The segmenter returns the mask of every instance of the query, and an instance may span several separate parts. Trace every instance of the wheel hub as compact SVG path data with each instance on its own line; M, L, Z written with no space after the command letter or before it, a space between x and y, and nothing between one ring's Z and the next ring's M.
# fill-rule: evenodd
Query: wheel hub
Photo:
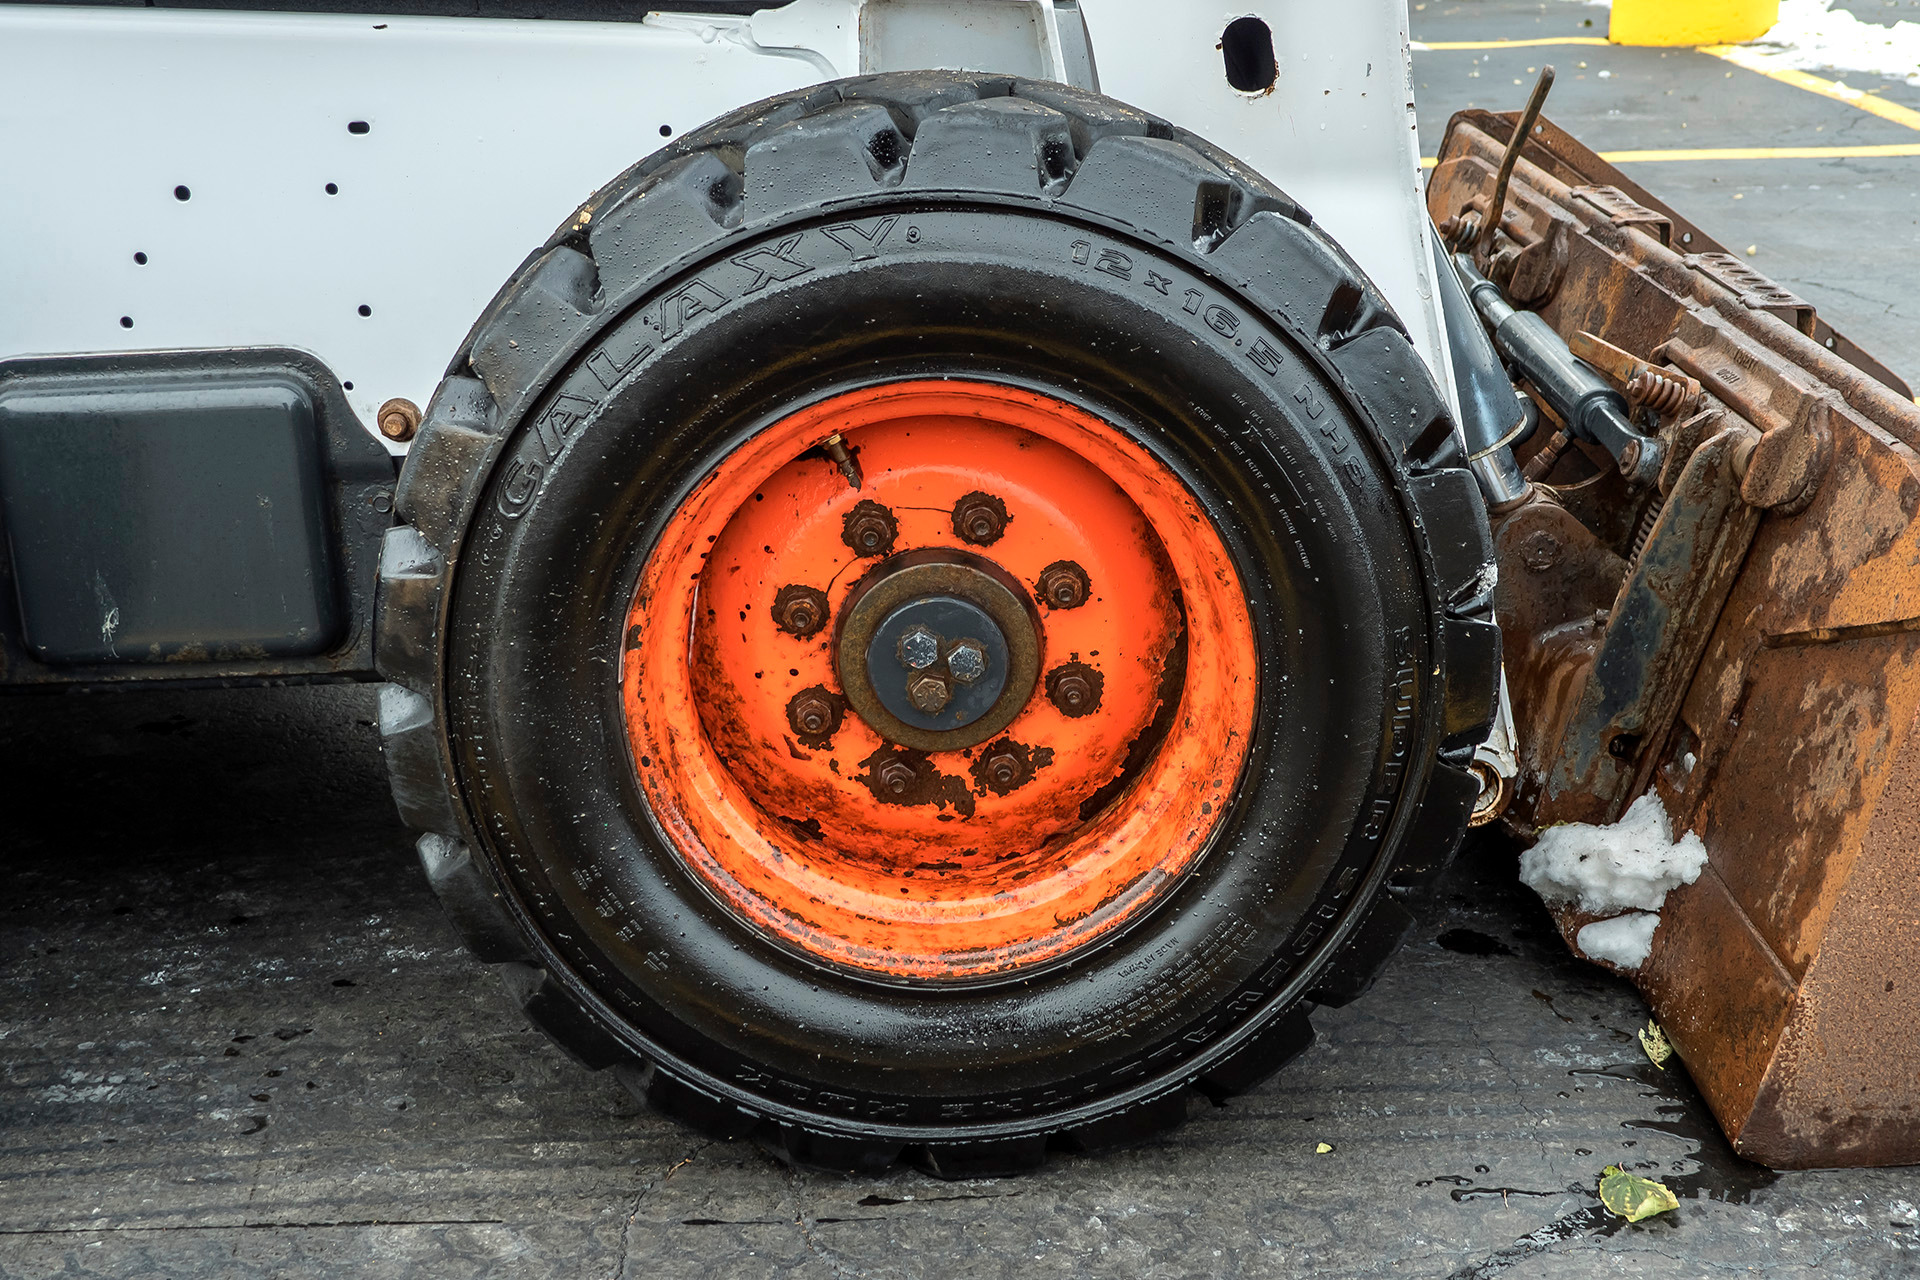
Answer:
M1012 723L1032 695L1040 670L1041 631L1036 609L1017 580L986 558L959 550L931 549L898 554L877 566L856 584L841 610L835 662L847 700L857 715L884 739L923 751L958 751L986 741Z
M669 522L636 587L622 678L633 765L650 807L692 874L762 935L815 960L902 980L971 981L1054 961L1121 926L1167 894L1210 843L1228 809L1252 735L1257 664L1244 594L1220 535L1179 478L1124 431L1072 405L1032 391L959 378L861 387L797 408L724 457Z

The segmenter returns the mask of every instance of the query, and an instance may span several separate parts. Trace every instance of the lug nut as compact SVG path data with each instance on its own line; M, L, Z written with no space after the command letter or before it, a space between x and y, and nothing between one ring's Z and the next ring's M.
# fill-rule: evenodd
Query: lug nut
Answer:
M1073 561L1056 561L1042 570L1037 583L1038 594L1042 601L1054 609L1074 609L1085 603L1090 593L1090 581L1084 569Z
M772 607L772 616L775 624L780 630L800 638L810 637L821 630L828 618L828 601L824 592L808 586L790 585L779 588Z
M1004 503L998 496L979 491L962 496L953 509L953 530L962 540L973 545L990 545L1000 539L1010 518Z
M924 670L938 661L940 650L940 637L923 626L916 625L909 628L902 636L898 645L898 656L902 665L911 670Z
M890 553L897 538L898 524L892 512L882 504L869 500L861 500L843 518L842 541L859 557L874 557Z
M991 743L972 767L971 772L978 787L998 795L1006 795L1031 780L1036 769L1031 749L1008 738L1003 738Z
M383 436L396 442L407 442L413 438L422 420L422 414L417 405L405 398L393 398L383 403L377 414L378 425Z
M819 739L827 738L837 731L843 715L839 698L823 687L817 686L797 693L788 703L787 716L790 727L802 738Z
M1084 663L1070 662L1054 668L1047 676L1045 683L1048 697L1053 706L1068 718L1078 718L1092 713L1098 708L1104 683L1102 674Z
M908 684L908 696L913 705L924 714L933 715L942 710L950 701L950 689L945 679L932 673L924 673L913 678Z
M963 684L970 684L982 677L987 671L987 657L984 647L979 641L969 638L964 638L955 642L947 655L947 666L952 679Z
M917 779L917 771L906 761L896 757L881 764L874 770L874 777L878 787L893 796L904 796L913 786Z
M1087 710L1092 696L1091 686L1080 675L1069 675L1050 682L1049 697L1056 707L1070 716L1079 714Z

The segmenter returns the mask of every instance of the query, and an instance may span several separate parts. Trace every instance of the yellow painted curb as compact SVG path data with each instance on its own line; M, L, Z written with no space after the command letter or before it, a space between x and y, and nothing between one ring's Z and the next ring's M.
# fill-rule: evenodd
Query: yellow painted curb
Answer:
M1613 0L1608 34L1611 41L1622 45L1670 47L1742 42L1761 35L1778 22L1779 0Z

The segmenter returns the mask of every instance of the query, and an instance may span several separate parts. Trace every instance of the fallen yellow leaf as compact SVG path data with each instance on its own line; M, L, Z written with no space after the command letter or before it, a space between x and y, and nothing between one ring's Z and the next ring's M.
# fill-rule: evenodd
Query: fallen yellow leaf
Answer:
M1638 1038L1648 1058L1658 1067L1665 1069L1666 1063L1674 1054L1674 1049L1657 1022L1649 1020L1647 1026L1638 1032Z
M1598 1187L1599 1196L1607 1209L1632 1223L1678 1208L1678 1201L1672 1191L1662 1183L1626 1173L1616 1165L1604 1168Z
M1331 1153L1335 1150L1329 1143L1321 1142L1316 1145L1316 1154L1326 1154Z

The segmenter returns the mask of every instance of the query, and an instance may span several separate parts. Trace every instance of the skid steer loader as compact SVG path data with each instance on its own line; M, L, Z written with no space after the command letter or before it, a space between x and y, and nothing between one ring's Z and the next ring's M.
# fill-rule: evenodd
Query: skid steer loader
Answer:
M1575 897L1558 909L1571 944L1634 974L1741 1152L1782 1165L1920 1159L1912 727L1920 694L1920 417L1905 386L1812 313L1530 110L1456 115L1430 183L1418 167L1403 4L1249 5L1235 14L1135 0L772 0L649 11L614 0L350 3L261 0L252 9L0 4L9 180L0 191L1 687L19 691L376 678L392 788L429 880L472 949L562 1049L695 1127L755 1139L800 1166L984 1175L1138 1140L1262 1079L1311 1042L1311 1010L1362 994L1471 822L1601 834L1648 794L1707 859L1665 898L1639 957L1582 941L1621 913Z

